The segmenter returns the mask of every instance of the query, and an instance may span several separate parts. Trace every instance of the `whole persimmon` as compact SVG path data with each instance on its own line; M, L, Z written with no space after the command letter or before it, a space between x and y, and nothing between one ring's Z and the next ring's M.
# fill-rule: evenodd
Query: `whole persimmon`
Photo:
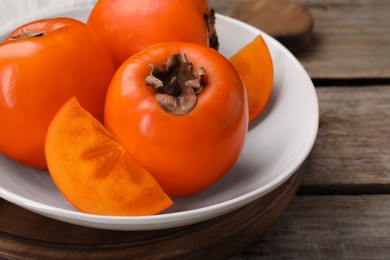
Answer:
M222 177L235 163L242 150L248 128L248 108L245 88L239 74L231 63L214 49L194 43L161 43L149 47L129 58L116 72L108 90L105 108L105 124L108 130L112 132L130 155L138 161L157 181L169 196L183 196L190 195L205 189Z
M102 121L106 92L110 81L115 71L115 66L109 53L99 39L96 33L86 24L76 20L67 18L56 18L37 21L22 26L10 34L0 46L0 152L17 161L35 168L47 168L44 152L44 142L47 129L50 122L57 111L65 101L74 95L83 106L98 119Z
M218 41L214 25L215 21L214 10L209 10L206 0L130 0L99 0L94 7L88 19L87 23L96 30L112 55L116 64L118 67L129 57L139 51L153 44L164 42L180 41L181 42L191 42L213 47L218 49Z

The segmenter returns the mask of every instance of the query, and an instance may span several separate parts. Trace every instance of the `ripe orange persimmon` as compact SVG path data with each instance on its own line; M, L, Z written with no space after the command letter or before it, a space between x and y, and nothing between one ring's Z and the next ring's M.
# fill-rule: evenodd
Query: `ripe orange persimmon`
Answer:
M129 57L139 51L151 45L156 43L176 41L185 42L191 42L206 45L210 45L217 48L218 44L214 26L214 12L208 9L206 0L130 0L99 0L92 10L87 23L96 30L111 53L118 67Z
M248 127L248 114L245 88L237 71L229 61L214 49L202 45L187 43L164 43L151 46L132 56L119 68L110 85L107 95L105 110L105 125L118 139L128 152L151 173L169 196L181 196L190 195L205 189L224 175L235 163L243 147Z
M50 174L58 188L73 206L83 212L92 214L107 215L151 215L159 212L174 204L171 200L163 191L151 175L127 154L124 149L99 121L80 106L76 98L70 98L55 116L48 129L45 147L46 156Z
M25 25L15 30L0 46L0 152L24 164L38 168L47 168L44 153L44 141L48 125L56 112L66 100L75 95L82 105L96 117L102 121L106 91L110 81L115 71L115 67L109 53L94 32L86 24L72 19L61 18L38 21Z
M258 35L254 40L245 46L229 59L239 72L245 84L248 96L249 116L249 121L252 122L265 108L272 94L274 75L272 58L268 48L262 36Z

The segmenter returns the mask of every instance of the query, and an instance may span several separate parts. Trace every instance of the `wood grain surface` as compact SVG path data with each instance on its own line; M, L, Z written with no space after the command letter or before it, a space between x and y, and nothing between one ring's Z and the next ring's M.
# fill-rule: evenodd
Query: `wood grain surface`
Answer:
M314 18L313 43L308 47L306 51L299 53L297 56L312 78L329 79L349 79L353 78L362 79L373 78L386 79L390 78L390 47L390 1L386 0L359 1L353 0L291 0L300 4L306 8ZM209 0L210 6L213 6L219 13L232 16L236 8L241 4L245 3L245 0Z
M364 1L342 0L296 0L311 12L315 20L313 45L297 55L316 85L320 109L320 126L317 140L308 161L308 171L303 178L298 195L277 224L255 242L231 259L388 259L390 254L390 108L390 32L390 2L385 0ZM242 1L237 0L221 6L220 12L230 14Z
M298 196L294 198L293 202L277 224L264 235L253 243L239 254L229 260L282 259L325 259L332 259L368 260L389 259L390 253L390 219L389 215L390 195L362 195L360 196Z
M390 254L390 148L390 85L387 86L345 87L317 87L320 110L320 123L318 137L308 161L306 173L303 178L299 193L278 223L267 233L232 259L267 259L387 259Z
M368 193L389 192L390 180L389 176L390 170L390 85L388 86L342 87L317 87L320 110L320 123L318 137L309 159L308 174L304 177L301 189L311 193L316 192L321 194L328 193Z

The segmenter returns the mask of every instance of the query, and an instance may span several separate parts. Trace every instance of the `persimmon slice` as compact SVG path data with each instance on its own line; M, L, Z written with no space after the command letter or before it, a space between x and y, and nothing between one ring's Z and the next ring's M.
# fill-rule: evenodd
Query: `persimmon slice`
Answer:
M79 105L77 99L73 97L67 101L63 107L59 110L50 125L46 136L45 151L49 172L56 185L61 192L74 207L83 212L91 214L126 216L152 215L160 212L174 204L151 175L127 154L123 147L119 144L113 135L109 133L99 121Z
M271 96L272 92L274 76L272 57L266 44L262 36L258 35L254 40L245 46L230 58L231 63L233 64L243 79L246 89L248 98L249 116L249 122L251 122L258 116L259 116L266 106Z

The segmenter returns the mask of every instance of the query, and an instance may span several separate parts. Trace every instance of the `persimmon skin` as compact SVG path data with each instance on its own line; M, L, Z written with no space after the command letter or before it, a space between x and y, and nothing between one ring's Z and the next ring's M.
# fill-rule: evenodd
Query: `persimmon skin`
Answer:
M57 187L73 206L84 213L104 215L129 216L154 215L169 207L173 204L172 200L163 192L161 188L151 175L126 153L124 149L110 133L93 116L80 106L77 99L73 97L66 102L56 114L49 127L45 144L45 150L50 174Z
M110 81L115 71L115 67L110 55L95 33L84 23L68 18L57 18L38 21L22 26L9 35L0 46L0 127L1 131L0 140L0 152L17 161L29 166L43 169L47 168L44 152L44 141L48 125L56 112L66 100L72 96L76 96L82 105L98 119L103 121L103 112L106 92ZM44 31L46 35L29 38L11 40L11 38L24 33L26 29L38 32Z
M229 59L240 74L245 84L248 96L249 116L249 121L252 122L260 115L267 105L272 93L274 76L273 63L272 58L267 45L262 36L258 35L254 40L245 46Z
M166 193L171 196L188 196L205 189L222 177L234 164L240 155L246 137L248 126L248 114L245 88L239 75L231 63L218 52L210 48L196 44L186 43L163 43L154 45L136 54L127 60L116 72L108 90L105 109L105 125L118 139L128 152L153 175ZM179 116L168 113L159 105L154 96L154 90L145 84L145 79L151 72L150 63L161 67L170 55L184 52L196 70L203 65L207 75L207 84L199 95L195 107L188 114Z
M203 16L207 9L207 0L161 0L157 1L153 0L99 0L93 9L88 19L87 23L96 30L111 53L118 68L127 58L147 47L156 43L177 41L180 42L191 42L201 44L208 46L209 42L209 32Z

